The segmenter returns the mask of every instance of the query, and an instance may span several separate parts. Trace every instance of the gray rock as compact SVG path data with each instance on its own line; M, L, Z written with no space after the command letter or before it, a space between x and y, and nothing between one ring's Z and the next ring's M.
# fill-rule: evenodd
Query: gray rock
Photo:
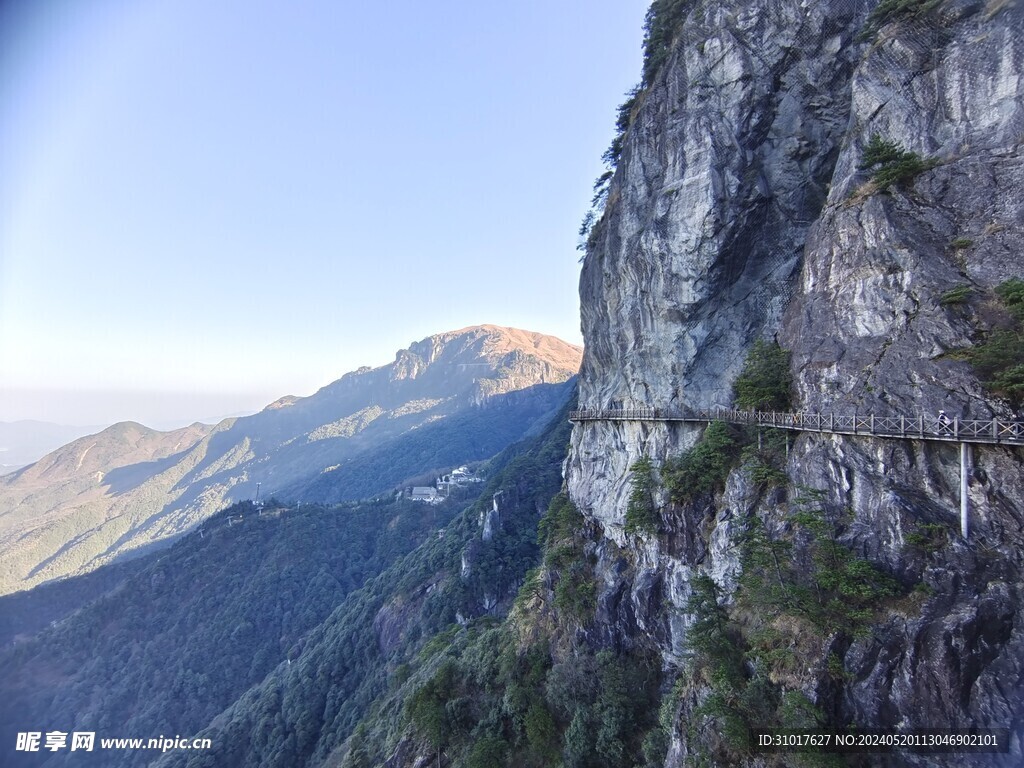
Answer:
M1009 412L1006 404L987 395L967 364L944 355L974 342L987 310L983 300L958 308L939 306L944 292L968 284L981 297L1005 279L1024 275L1019 256L1024 248L1024 4L949 2L930 15L885 26L872 41L857 40L869 9L841 0L802 4L795 0L697 1L690 6L665 65L641 100L583 267L580 286L585 352L579 385L581 408L730 406L732 384L754 339L774 336L790 351L797 409L854 414L938 413L975 419ZM977 447L970 489L973 531L970 543L958 540L959 464L955 446L807 434L794 442L787 469L791 485L822 489L829 504L853 510L842 541L907 584L922 578L933 593L916 608L892 609L868 637L829 649L840 657L850 681L836 685L819 669L809 670L806 691L838 719L869 727L1009 727L1015 734L1011 755L896 755L891 765L1018 765L1024 731L1024 619L1020 591L1024 545L1024 475L1020 450ZM700 431L693 425L587 422L575 427L565 475L571 498L600 531L598 625L608 628L602 643L658 646L668 667L678 666L685 648L689 583L696 572L708 571L728 595L740 571L735 543L746 518L756 513L768 526L780 525L781 499L761 498L739 471L709 508L665 509L662 535L637 539L622 530L632 462L646 454L658 464L693 445ZM938 163L907 187L872 193L860 165L865 145L875 133ZM920 524L941 524L949 531L949 544L926 556L908 547L906 537ZM673 736L667 765L677 765L691 752L684 721ZM695 699L678 714L685 722Z

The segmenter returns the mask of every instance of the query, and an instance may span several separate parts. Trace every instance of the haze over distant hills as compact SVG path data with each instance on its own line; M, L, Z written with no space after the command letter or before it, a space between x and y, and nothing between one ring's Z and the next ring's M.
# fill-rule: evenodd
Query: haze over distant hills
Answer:
M19 420L10 422L0 422L0 475L6 474L34 462L63 445L85 435L99 431L100 426L72 426L34 420Z
M565 400L583 351L555 338L536 333L484 325L432 336L398 352L393 363L377 368L360 368L306 398L283 397L253 416L162 432L129 422L114 425L97 434L75 440L16 473L0 479L0 593L10 592L74 573L85 572L139 548L179 535L231 502L255 496L258 482L263 496L331 502L379 494L416 475L444 469L456 463L487 458L537 427Z

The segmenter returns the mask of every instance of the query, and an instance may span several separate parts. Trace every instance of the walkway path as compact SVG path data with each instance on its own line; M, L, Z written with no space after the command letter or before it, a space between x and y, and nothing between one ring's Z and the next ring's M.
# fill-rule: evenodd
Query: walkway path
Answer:
M960 444L960 480L961 534L966 541L969 533L969 502L968 489L971 470L970 444L1024 445L1024 422L1000 419L968 420L922 415L880 416L840 415L833 413L776 412L727 409L678 411L655 408L635 408L631 409L583 409L570 412L570 422L615 421L667 422L676 423L708 423L713 421L794 431L863 436L910 440L954 442Z
M798 431L903 439L985 444L1024 445L1024 422L1000 419L980 420L946 419L918 414L901 416L842 415L830 413L779 412L719 409L711 410L677 411L654 408L635 408L631 409L585 409L570 412L570 420L575 422L594 421L637 421L707 423L713 421Z

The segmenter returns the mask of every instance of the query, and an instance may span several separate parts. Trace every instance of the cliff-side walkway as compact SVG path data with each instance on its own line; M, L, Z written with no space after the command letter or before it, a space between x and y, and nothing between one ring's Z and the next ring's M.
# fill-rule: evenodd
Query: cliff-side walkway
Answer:
M629 409L583 409L570 412L569 419L574 422L597 421L638 421L706 423L713 421L794 431L871 436L886 438L986 444L1024 445L1024 422L1000 419L972 420L926 416L921 414L894 416L855 415L823 413L754 411L730 409L679 411L654 408L633 408Z
M723 409L683 411L654 408L630 408L626 409L583 409L570 412L569 419L573 422L630 421L684 423L707 423L718 421L735 424L796 431L909 440L953 442L960 445L960 486L961 534L966 541L969 533L969 501L968 490L971 471L971 444L1024 446L1024 422L1003 419L971 420L916 414L895 416L853 415L829 413L782 412Z

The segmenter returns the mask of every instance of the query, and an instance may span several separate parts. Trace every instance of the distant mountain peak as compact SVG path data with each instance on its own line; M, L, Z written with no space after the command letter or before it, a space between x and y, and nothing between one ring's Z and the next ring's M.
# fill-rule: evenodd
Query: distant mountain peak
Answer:
M269 411L289 407L297 402L302 398L292 395L286 395L276 400L265 406L264 411Z
M254 415L225 420L214 426L198 424L164 433L133 422L122 422L67 444L13 475L0 478L0 559L5 559L6 574L0 573L0 593L76 572L83 572L132 549L177 535L231 502L254 497L258 483L264 495L279 493L285 498L308 498L311 492L332 500L387 491L398 481L453 463L485 459L522 435L564 401L569 381L579 369L583 350L549 335L485 324L430 336L398 352L392 364L355 370L307 397L281 397ZM429 428L438 438L423 438ZM363 466L366 480L353 469Z
M571 356L573 351L578 355L582 355L582 347L571 344L555 336L527 330L490 324L482 324L433 335L429 339L449 340L463 337L480 338L485 337L497 343L502 343L526 350L541 350L549 354L556 351L567 351Z
M549 375L541 379L545 381L561 381L578 372L582 356L582 349L553 336L531 331L488 324L484 324L436 334L411 344L407 350L401 350L396 356L396 364L409 365L412 355L427 365L439 360L460 366L505 367L513 360L510 356L517 352L536 363L549 367Z

